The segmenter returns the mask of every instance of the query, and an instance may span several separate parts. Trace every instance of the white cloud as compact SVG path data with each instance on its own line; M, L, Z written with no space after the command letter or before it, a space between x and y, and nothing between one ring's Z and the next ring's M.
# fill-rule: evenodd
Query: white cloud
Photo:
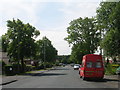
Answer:
M64 8L60 9L60 11L62 11L64 13L65 17L69 22L74 19L76 19L80 17L90 17L95 16L96 10L96 9L99 5L99 3L97 2L92 2L94 3L90 2L88 3L74 3L64 4Z
M6 1L0 3L1 8L0 9L0 14L1 12L0 17L2 18L2 22L1 23L4 30L5 31L6 31L8 30L4 28L7 27L4 25L8 24L5 22L8 20L12 20L13 18L15 19L19 19L23 21L23 23L29 23L34 26L38 23L38 18L37 20L38 16L35 14L38 12L38 8L40 12L41 11L44 5L42 4L41 6L41 3L35 3L27 2L23 2L23 0L16 0L14 1L16 2L11 2L15 0L13 0L10 2L8 0L4 0Z

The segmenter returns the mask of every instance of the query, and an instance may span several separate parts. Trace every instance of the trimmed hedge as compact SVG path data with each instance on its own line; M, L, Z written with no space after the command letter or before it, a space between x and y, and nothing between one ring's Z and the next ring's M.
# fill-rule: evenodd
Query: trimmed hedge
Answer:
M5 65L4 70L5 68L5 75L12 76L10 75L15 75L13 66L11 65Z
M41 69L50 68L54 65L53 64L47 62L39 64L38 68L36 69Z
M22 73L22 65L20 64L12 64L12 65L14 69L14 73L17 74Z

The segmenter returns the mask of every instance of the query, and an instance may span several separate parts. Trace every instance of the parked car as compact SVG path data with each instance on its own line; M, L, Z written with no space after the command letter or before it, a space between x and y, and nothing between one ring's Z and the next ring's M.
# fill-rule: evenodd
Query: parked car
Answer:
M62 64L64 63L59 63L60 66L64 65Z
M116 74L119 75L120 75L120 65L116 70Z
M61 65L64 67L65 67L66 64Z
M71 65L72 68L74 65L74 63L69 64Z
M74 66L74 70L77 70L81 67L80 66L79 64L75 64Z
M101 55L92 54L88 54L84 56L83 57L81 68L79 68L79 74L82 79L83 77L83 81L84 80L88 78L103 79L104 75L104 67L102 57Z

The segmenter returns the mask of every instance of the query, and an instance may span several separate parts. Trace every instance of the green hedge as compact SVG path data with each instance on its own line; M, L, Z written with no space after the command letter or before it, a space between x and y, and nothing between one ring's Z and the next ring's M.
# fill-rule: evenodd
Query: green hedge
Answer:
M15 71L12 65L5 65L4 69L5 71L5 75L12 76L10 75L15 75L15 72L13 71Z
M29 71L36 70L36 67L31 65L26 65L25 70L25 71Z
M12 64L12 65L14 69L14 73L17 74L22 73L22 65L20 64Z
M4 68L5 75L13 75L22 73L22 65L20 64L13 64L9 65L5 65ZM30 65L26 65L24 66L25 72L31 71L34 70L38 70L47 68L51 68L53 65L53 64L46 62L45 63L41 63L38 67Z
M41 69L50 68L54 65L53 64L46 62L44 62L40 64L39 65L37 69Z

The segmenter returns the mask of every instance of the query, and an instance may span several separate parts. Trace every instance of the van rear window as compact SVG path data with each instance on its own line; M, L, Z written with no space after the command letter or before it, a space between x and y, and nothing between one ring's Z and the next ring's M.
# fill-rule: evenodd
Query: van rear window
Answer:
M88 68L92 68L92 64L94 63L91 62L87 62L86 67Z
M96 68L101 68L102 66L101 62L96 62Z

